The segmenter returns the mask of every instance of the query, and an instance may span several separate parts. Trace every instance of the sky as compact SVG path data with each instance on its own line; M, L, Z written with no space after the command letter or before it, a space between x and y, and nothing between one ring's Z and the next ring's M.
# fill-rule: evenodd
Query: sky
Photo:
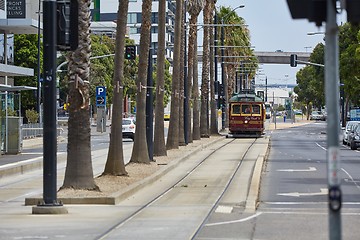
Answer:
M285 52L312 52L313 48L319 43L323 43L324 34L319 34L310 36L306 33L313 32L325 32L325 25L319 28L314 23L310 23L307 19L292 19L288 7L286 0L241 0L237 1L225 0L217 0L216 7L224 6L233 9L240 5L245 5L244 8L235 9L236 13L244 19L250 31L251 41L251 45L255 47L255 51L265 51L274 52L277 50L281 50ZM296 72L305 65L298 65L298 67L290 67L290 64L260 64L260 74L256 79L256 83L264 83L263 79L268 78L268 84L274 83L283 84L292 84L296 83ZM338 22L342 20L338 18Z

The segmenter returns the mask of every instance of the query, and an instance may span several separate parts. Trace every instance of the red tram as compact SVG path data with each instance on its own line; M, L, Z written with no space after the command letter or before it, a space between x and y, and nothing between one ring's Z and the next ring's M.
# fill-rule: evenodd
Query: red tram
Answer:
M263 134L264 130L264 124L266 117L265 103L264 103L263 99L258 96L253 92L248 92L244 91L244 92L239 93L230 98L229 103L229 136L238 137L259 137Z

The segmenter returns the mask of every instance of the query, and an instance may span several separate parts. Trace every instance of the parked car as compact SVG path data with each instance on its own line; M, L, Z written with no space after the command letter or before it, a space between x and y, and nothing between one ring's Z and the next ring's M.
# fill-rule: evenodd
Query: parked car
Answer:
M344 129L343 130L343 144L346 145L350 145L349 138L349 134L353 131L355 126L360 123L360 121L348 121Z
M125 138L129 138L133 140L134 142L135 131L136 127L135 123L135 119L133 118L123 118L122 121L122 137Z
M351 150L356 150L360 145L360 123L359 123L357 124L356 124L352 131L350 133L348 137Z
M169 121L170 119L170 112L165 112L164 115L164 119L165 121Z
M312 111L311 115L310 116L310 120L320 120L324 121L325 119L325 117L321 111Z

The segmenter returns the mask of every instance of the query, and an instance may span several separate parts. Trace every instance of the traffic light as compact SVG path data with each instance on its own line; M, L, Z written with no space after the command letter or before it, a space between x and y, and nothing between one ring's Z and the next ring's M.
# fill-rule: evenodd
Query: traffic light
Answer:
M326 22L327 14L327 0L287 0L287 2L291 15L293 19L307 19L311 22L315 22L316 26L321 26L322 22ZM360 22L360 0L341 0L341 7L346 9L348 22L355 24ZM337 9L337 0L332 1L334 9Z
M360 1L358 0L346 0L345 3L346 4L345 6L347 13L347 18L348 22L355 23L360 23Z
M135 60L136 58L136 46L134 45L127 45L129 46L125 46L125 59L131 60Z
M70 50L73 51L77 49L78 45L78 16L79 18L78 9L78 0L57 0L57 49L60 51L66 51Z
M220 96L224 96L224 85L223 84L219 84L219 94Z
M301 0L303 1L295 0L287 0L288 5L293 19L307 19L311 22L316 22L314 23L318 26L322 26L322 22L326 21L326 7L327 1L325 0ZM336 1L335 0L334 3L334 8L336 3Z
M290 66L292 67L296 67L297 65L297 55L295 54L291 54L290 59Z

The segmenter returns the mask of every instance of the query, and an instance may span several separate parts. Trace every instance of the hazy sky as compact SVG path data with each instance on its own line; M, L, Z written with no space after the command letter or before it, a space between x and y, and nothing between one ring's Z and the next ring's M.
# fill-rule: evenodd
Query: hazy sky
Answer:
M324 34L310 36L306 34L309 32L324 32L324 25L320 28L316 27L314 23L310 23L307 19L296 20L292 19L287 4L287 0L241 0L237 1L223 0L217 0L216 7L223 6L230 7L233 9L240 5L245 5L245 7L240 9L235 10L238 15L243 17L250 31L252 46L255 46L255 51L268 51L273 52L277 50L287 51L285 52L296 51L311 52L314 47L321 42L325 43L323 40ZM303 65L293 68L288 64L279 65L279 64L265 64L261 66L264 75L259 77L262 79L268 78L268 83L295 83L296 72L305 65Z

